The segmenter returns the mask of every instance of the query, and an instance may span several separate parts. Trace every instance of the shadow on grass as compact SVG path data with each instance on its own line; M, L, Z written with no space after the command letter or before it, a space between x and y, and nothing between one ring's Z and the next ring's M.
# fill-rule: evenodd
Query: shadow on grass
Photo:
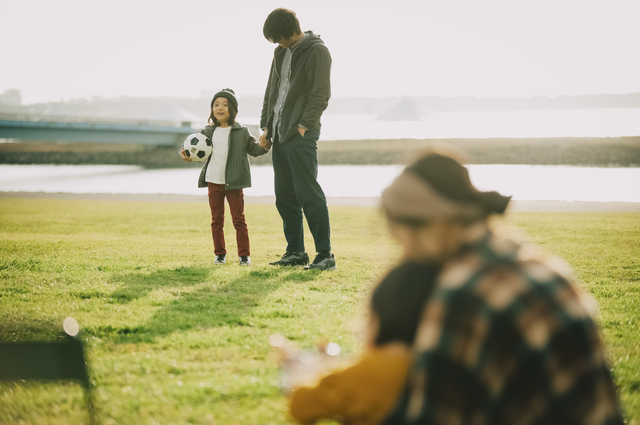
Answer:
M110 293L97 289L82 289L71 291L71 295L80 299L102 299L109 303L122 305L146 297L148 293L161 287L165 287L170 286L174 288L180 288L198 284L206 280L211 273L211 269L200 267L180 267L173 269L158 270L151 273L138 273L126 274L116 273L111 276L108 282L118 284L124 282L124 286L117 290Z
M164 305L143 325L132 327L125 326L115 327L110 325L93 327L84 330L85 334L103 338L109 338L114 342L152 342L158 337L163 337L178 331L185 331L195 328L254 326L247 318L252 316L252 310L261 305L262 300L277 289L285 282L307 282L315 280L320 273L318 270L304 271L299 268L267 268L251 271L232 281L218 285L214 283L197 290L179 290L209 281L214 272L207 268L182 267L174 270L162 270L149 274L135 274L117 278L125 281L125 286L108 296L109 302L124 304L144 297L159 287L170 287L175 288L178 298Z
M161 287L171 287L179 289L199 284L206 280L211 274L210 268L200 267L186 267L182 266L174 269L168 269L158 270L151 273L137 273L125 275L115 274L111 280L115 282L120 282L124 281L125 285L108 296L108 300L115 303L124 304L147 296L149 292L153 291Z
M21 318L17 319L14 317L2 317L0 320L0 342L37 341L59 341L64 340L65 336L62 327L62 321L51 318L42 318L32 317L27 320Z

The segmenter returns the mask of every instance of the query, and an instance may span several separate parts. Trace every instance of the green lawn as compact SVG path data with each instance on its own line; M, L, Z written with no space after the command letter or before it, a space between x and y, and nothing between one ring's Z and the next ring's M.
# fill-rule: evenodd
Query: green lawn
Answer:
M284 400L279 392L277 364L267 344L268 336L279 331L302 347L311 349L320 337L339 343L347 354L359 351L361 325L369 289L397 259L398 249L389 237L378 211L369 208L331 207L332 241L338 262L338 271L323 272L273 268L265 264L281 256L285 245L278 214L272 205L246 205L246 214L251 236L253 268L238 267L231 222L226 229L229 263L214 268L207 203L145 203L97 201L71 201L0 198L0 340L56 338L54 330L66 316L73 316L81 325L88 352L99 417L104 424L277 424L288 423ZM570 263L582 284L599 302L598 318L630 424L640 424L640 289L640 213L519 213L510 217L507 224L519 226L536 243ZM87 423L81 391L77 384L45 384L0 382L0 423ZM308 251L313 251L313 240L307 239Z

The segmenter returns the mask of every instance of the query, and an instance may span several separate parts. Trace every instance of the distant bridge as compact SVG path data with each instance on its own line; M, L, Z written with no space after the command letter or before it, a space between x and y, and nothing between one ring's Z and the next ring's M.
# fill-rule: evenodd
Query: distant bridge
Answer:
M159 146L179 146L187 135L200 131L191 127L191 122L182 122L180 126L176 122L140 120L115 120L83 118L24 115L0 115L0 138L36 141L131 144Z

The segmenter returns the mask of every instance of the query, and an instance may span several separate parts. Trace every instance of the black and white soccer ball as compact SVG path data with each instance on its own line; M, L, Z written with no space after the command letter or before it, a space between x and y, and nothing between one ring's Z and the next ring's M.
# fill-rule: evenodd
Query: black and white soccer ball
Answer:
M204 135L200 133L194 133L187 136L183 144L184 153L195 162L205 162L212 152L212 141Z

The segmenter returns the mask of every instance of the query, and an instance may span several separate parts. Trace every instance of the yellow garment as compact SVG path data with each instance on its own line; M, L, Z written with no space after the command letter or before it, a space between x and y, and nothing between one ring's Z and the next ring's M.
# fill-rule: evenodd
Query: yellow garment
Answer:
M379 423L390 411L397 399L405 381L410 361L407 349L394 344L393 346L375 348L364 354L358 362L348 367L325 376L316 385L297 388L292 392L290 402L290 413L299 423L310 424L324 418L332 419L344 424L355 425L373 425Z

